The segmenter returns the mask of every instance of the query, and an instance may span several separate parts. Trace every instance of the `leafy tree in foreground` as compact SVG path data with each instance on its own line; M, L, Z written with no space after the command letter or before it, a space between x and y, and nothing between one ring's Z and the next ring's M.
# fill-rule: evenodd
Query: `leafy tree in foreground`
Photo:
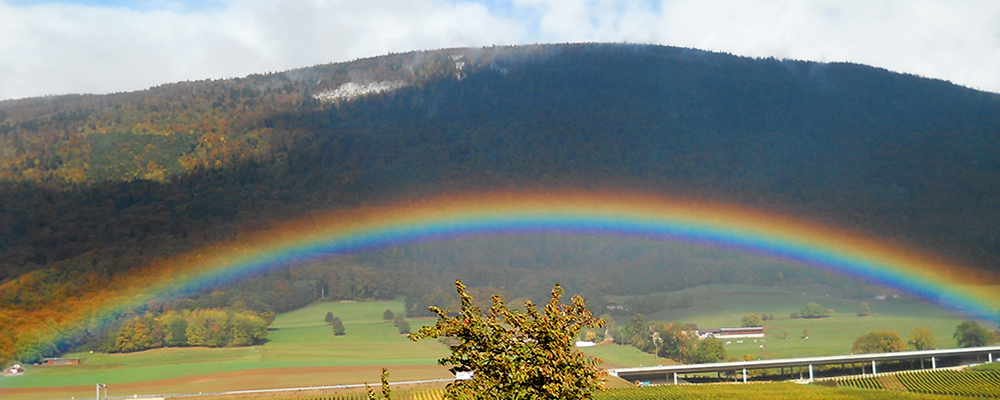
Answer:
M851 352L858 354L871 353L899 352L905 350L904 342L897 332L891 331L875 331L858 337L855 342Z
M383 314L383 320L387 321L391 321L394 320L395 316L391 309L386 309L384 313Z
M915 327L912 332L908 341L908 343L916 350L929 350L936 349L936 342L933 333L928 329L920 327Z
M992 342L992 337L991 333L977 322L972 320L965 321L958 325L953 336L957 341L957 345L960 347L979 347L988 345Z
M449 336L459 339L459 344L451 348L451 356L439 360L440 365L453 365L452 371L472 371L473 379L449 384L446 397L456 399L589 399L595 390L604 390L604 372L597 367L602 361L585 355L573 347L573 339L583 327L603 327L603 321L594 317L580 296L574 296L571 304L559 304L564 291L558 284L553 287L550 300L541 312L529 301L524 304L525 311L509 309L499 295L492 296L493 304L484 314L460 280L455 283L461 302L461 309L456 317L448 317L448 312L436 307L430 309L439 317L434 326L423 327L409 338L416 340Z
M335 317L334 316L331 311L325 314L325 319L324 319L327 324L332 324L333 321Z

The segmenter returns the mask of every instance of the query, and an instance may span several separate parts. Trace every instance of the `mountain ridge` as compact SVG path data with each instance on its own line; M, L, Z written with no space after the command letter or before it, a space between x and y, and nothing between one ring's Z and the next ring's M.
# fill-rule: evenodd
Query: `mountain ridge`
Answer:
M857 64L747 58L692 49L628 44L567 44L410 52L234 79L172 83L138 92L0 101L0 195L9 200L1 209L0 251L8 256L0 280L56 263L71 262L86 253L161 252L158 247L190 248L268 219L431 191L469 187L622 187L771 208L927 248L981 268L1000 266L1000 236L989 222L999 220L1000 160L994 155L1000 146L1000 95ZM321 97L349 83L362 84L403 81L408 85L347 100L323 101ZM73 210L113 217L110 228ZM173 245L147 244L152 236ZM143 262L145 255L112 270Z

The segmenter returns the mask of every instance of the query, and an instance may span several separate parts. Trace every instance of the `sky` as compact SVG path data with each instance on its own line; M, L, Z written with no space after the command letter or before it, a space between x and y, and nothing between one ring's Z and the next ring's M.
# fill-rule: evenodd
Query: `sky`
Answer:
M837 1L615 0L203 0L64 0L60 1L0 0L0 99L75 93L105 93L140 90L170 82L238 77L399 52L453 47L576 42L629 42L688 47L754 57L770 57L829 62L840 61L859 63L951 82L976 89L1000 93L1000 1L993 0L841 0Z

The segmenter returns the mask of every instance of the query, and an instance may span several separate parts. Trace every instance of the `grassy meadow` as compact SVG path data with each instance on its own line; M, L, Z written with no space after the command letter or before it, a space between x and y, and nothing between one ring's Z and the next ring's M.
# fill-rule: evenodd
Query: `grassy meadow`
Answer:
M653 320L676 321L695 324L700 328L739 327L746 313L773 314L775 319L764 321L766 336L763 342L753 339L743 339L743 344L734 340L726 347L728 356L739 357L748 354L756 358L776 358L849 354L855 338L872 331L881 330L897 331L905 342L915 326L923 327L933 332L939 348L957 347L952 336L957 325L967 318L961 314L903 296L884 300L862 300L839 298L836 289L820 285L810 285L776 288L736 285L706 285L664 295L668 302L674 299L685 298L690 307L668 309L643 317L647 322ZM790 315L801 310L810 301L835 311L833 317L816 319L791 319ZM861 302L869 303L873 315L866 317L856 316ZM628 323L628 316L615 317L617 325ZM802 337L808 328L808 340Z
M377 382L380 366L389 367L392 381L451 377L446 369L435 364L436 360L448 354L447 347L434 341L411 342L390 323L381 319L386 308L398 315L403 312L403 301L397 301L342 303L318 302L301 309L278 315L265 343L250 347L212 349L202 348L168 348L125 354L76 353L64 356L83 360L79 366L29 366L24 376L0 378L0 393L4 399L92 397L95 382L108 384L110 395L209 392L261 388ZM690 297L690 307L669 309L647 316L646 320L677 320L702 327L739 326L743 315L749 312L774 314L775 320L765 321L766 338L757 344L752 338L737 344L735 339L726 348L729 357L741 357L746 354L761 358L839 354L849 353L855 337L874 330L896 330L905 339L914 326L921 326L933 331L940 347L955 347L951 334L964 318L959 314L913 300L903 299L868 302L876 315L869 317L856 317L860 301L838 298L825 287L767 288L744 286L705 286L667 295ZM673 362L640 352L629 346L602 344L583 351L603 359L607 367L669 364ZM831 319L790 319L789 313L800 310L810 300L837 311ZM347 335L335 337L323 318L328 311L342 319ZM412 329L433 322L433 318L409 319ZM809 340L801 337L804 328L809 328ZM617 324L627 323L627 317L618 317Z
M93 385L98 382L108 384L111 391L115 388L133 388L135 393L162 393L207 392L256 388L291 386L327 385L378 381L380 366L388 366L393 372L393 380L426 379L450 377L446 369L436 365L436 360L449 353L446 347L434 341L413 342L400 334L393 324L382 320L383 313L387 308L398 314L403 312L403 301L344 303L319 302L298 310L278 315L264 344L248 347L212 349L206 348L165 348L126 354L77 353L63 355L67 358L81 358L81 366L29 366L23 376L0 378L0 391L5 399L67 397L93 395ZM344 322L346 335L334 336L331 327L324 322L326 312L331 312ZM38 396L38 391L16 396L28 388L53 388L54 396ZM430 318L408 320L413 330L434 320ZM136 383L160 381L162 385L136 385ZM77 387L57 391L56 387Z

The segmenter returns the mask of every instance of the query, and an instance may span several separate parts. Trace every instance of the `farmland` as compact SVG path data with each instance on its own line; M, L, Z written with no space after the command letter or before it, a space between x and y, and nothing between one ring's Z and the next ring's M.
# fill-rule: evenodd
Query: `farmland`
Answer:
M934 395L876 390L860 390L852 388L840 388L788 383L759 383L755 384L692 385L618 388L609 389L594 396L594 400L658 400L737 399L808 400L812 399L879 400L899 399L906 400L926 400L959 399L966 397ZM429 390L394 393L394 400L443 400L443 390ZM302 397L296 398L303 400L365 400L364 394L359 392L351 394Z
M81 365L72 367L40 366L29 367L24 376L5 378L0 382L4 399L81 397L93 395L93 385L98 382L108 384L112 395L119 389L119 394L212 392L243 389L316 385L378 381L380 366L390 366L394 380L441 378L451 376L444 368L436 366L436 360L447 353L447 348L435 342L412 342L398 332L393 325L382 320L383 311L388 308L402 314L403 301L385 302L334 303L322 302L278 316L265 344L249 347L213 349L201 348L166 348L126 354L75 353L64 356L83 360ZM335 337L323 318L328 311L343 319L347 335ZM414 328L433 319L411 319Z
M396 301L347 303L319 302L298 310L278 315L265 343L251 347L210 349L202 348L168 348L125 354L76 353L65 356L82 359L82 365L71 367L30 367L24 376L0 379L0 391L5 399L85 397L93 394L93 383L108 383L111 395L206 392L247 389L377 382L380 366L388 366L393 381L451 377L446 369L436 365L436 360L448 353L444 346L433 341L411 342L381 317L386 308L402 315L403 301ZM745 354L770 358L848 353L855 336L872 330L893 329L906 336L913 325L933 330L940 347L953 347L951 335L962 316L922 303L904 299L872 303L876 316L863 318L853 315L859 301L828 296L818 288L762 288L747 286L705 286L668 295L689 295L695 300L690 307L666 310L663 314L647 316L647 320L664 319L692 322L704 327L737 325L744 312L773 312L776 319L765 324L768 334L765 343L734 343L726 348L730 358ZM672 361L641 352L630 346L604 344L584 350L589 354L603 359L609 367L668 364ZM788 319L788 313L798 310L809 300L837 310L833 318L812 320ZM347 335L335 337L323 318L329 311L344 321ZM413 328L434 321L428 319L410 319ZM802 339L799 334L807 326L810 330L810 340ZM788 332L783 340L777 333Z
M727 355L739 357L748 354L755 358L773 358L849 354L855 338L871 331L882 330L896 331L905 339L916 326L931 330L940 348L956 347L952 337L956 327L964 318L961 314L935 307L926 303L903 297L881 301L842 298L836 289L819 285L805 285L773 288L739 285L706 285L661 295L668 303L677 298L687 298L691 307L668 308L644 317L646 321L659 320L693 323L702 328L711 328L740 326L743 316L748 313L765 313L774 315L774 320L765 321L766 343L749 339L737 344L735 340L727 348ZM800 311L808 302L815 302L836 312L832 318L810 319L791 319L789 314ZM868 317L856 316L861 301L869 303L875 315ZM617 317L619 324L627 322L626 317ZM808 330L808 339L803 338L803 333ZM618 299L623 303L627 298Z
M712 399L757 399L798 400L821 399L915 399L941 399L947 397L906 393L866 390L852 390L791 383L759 383L761 384L691 385L647 387L643 388L613 389L595 396L595 400L665 400Z
M1000 398L1000 371L972 371L938 370L932 371L906 372L875 377L865 377L842 379L837 381L840 386L854 387L866 389L889 389L890 385L894 390L918 393L990 398Z

